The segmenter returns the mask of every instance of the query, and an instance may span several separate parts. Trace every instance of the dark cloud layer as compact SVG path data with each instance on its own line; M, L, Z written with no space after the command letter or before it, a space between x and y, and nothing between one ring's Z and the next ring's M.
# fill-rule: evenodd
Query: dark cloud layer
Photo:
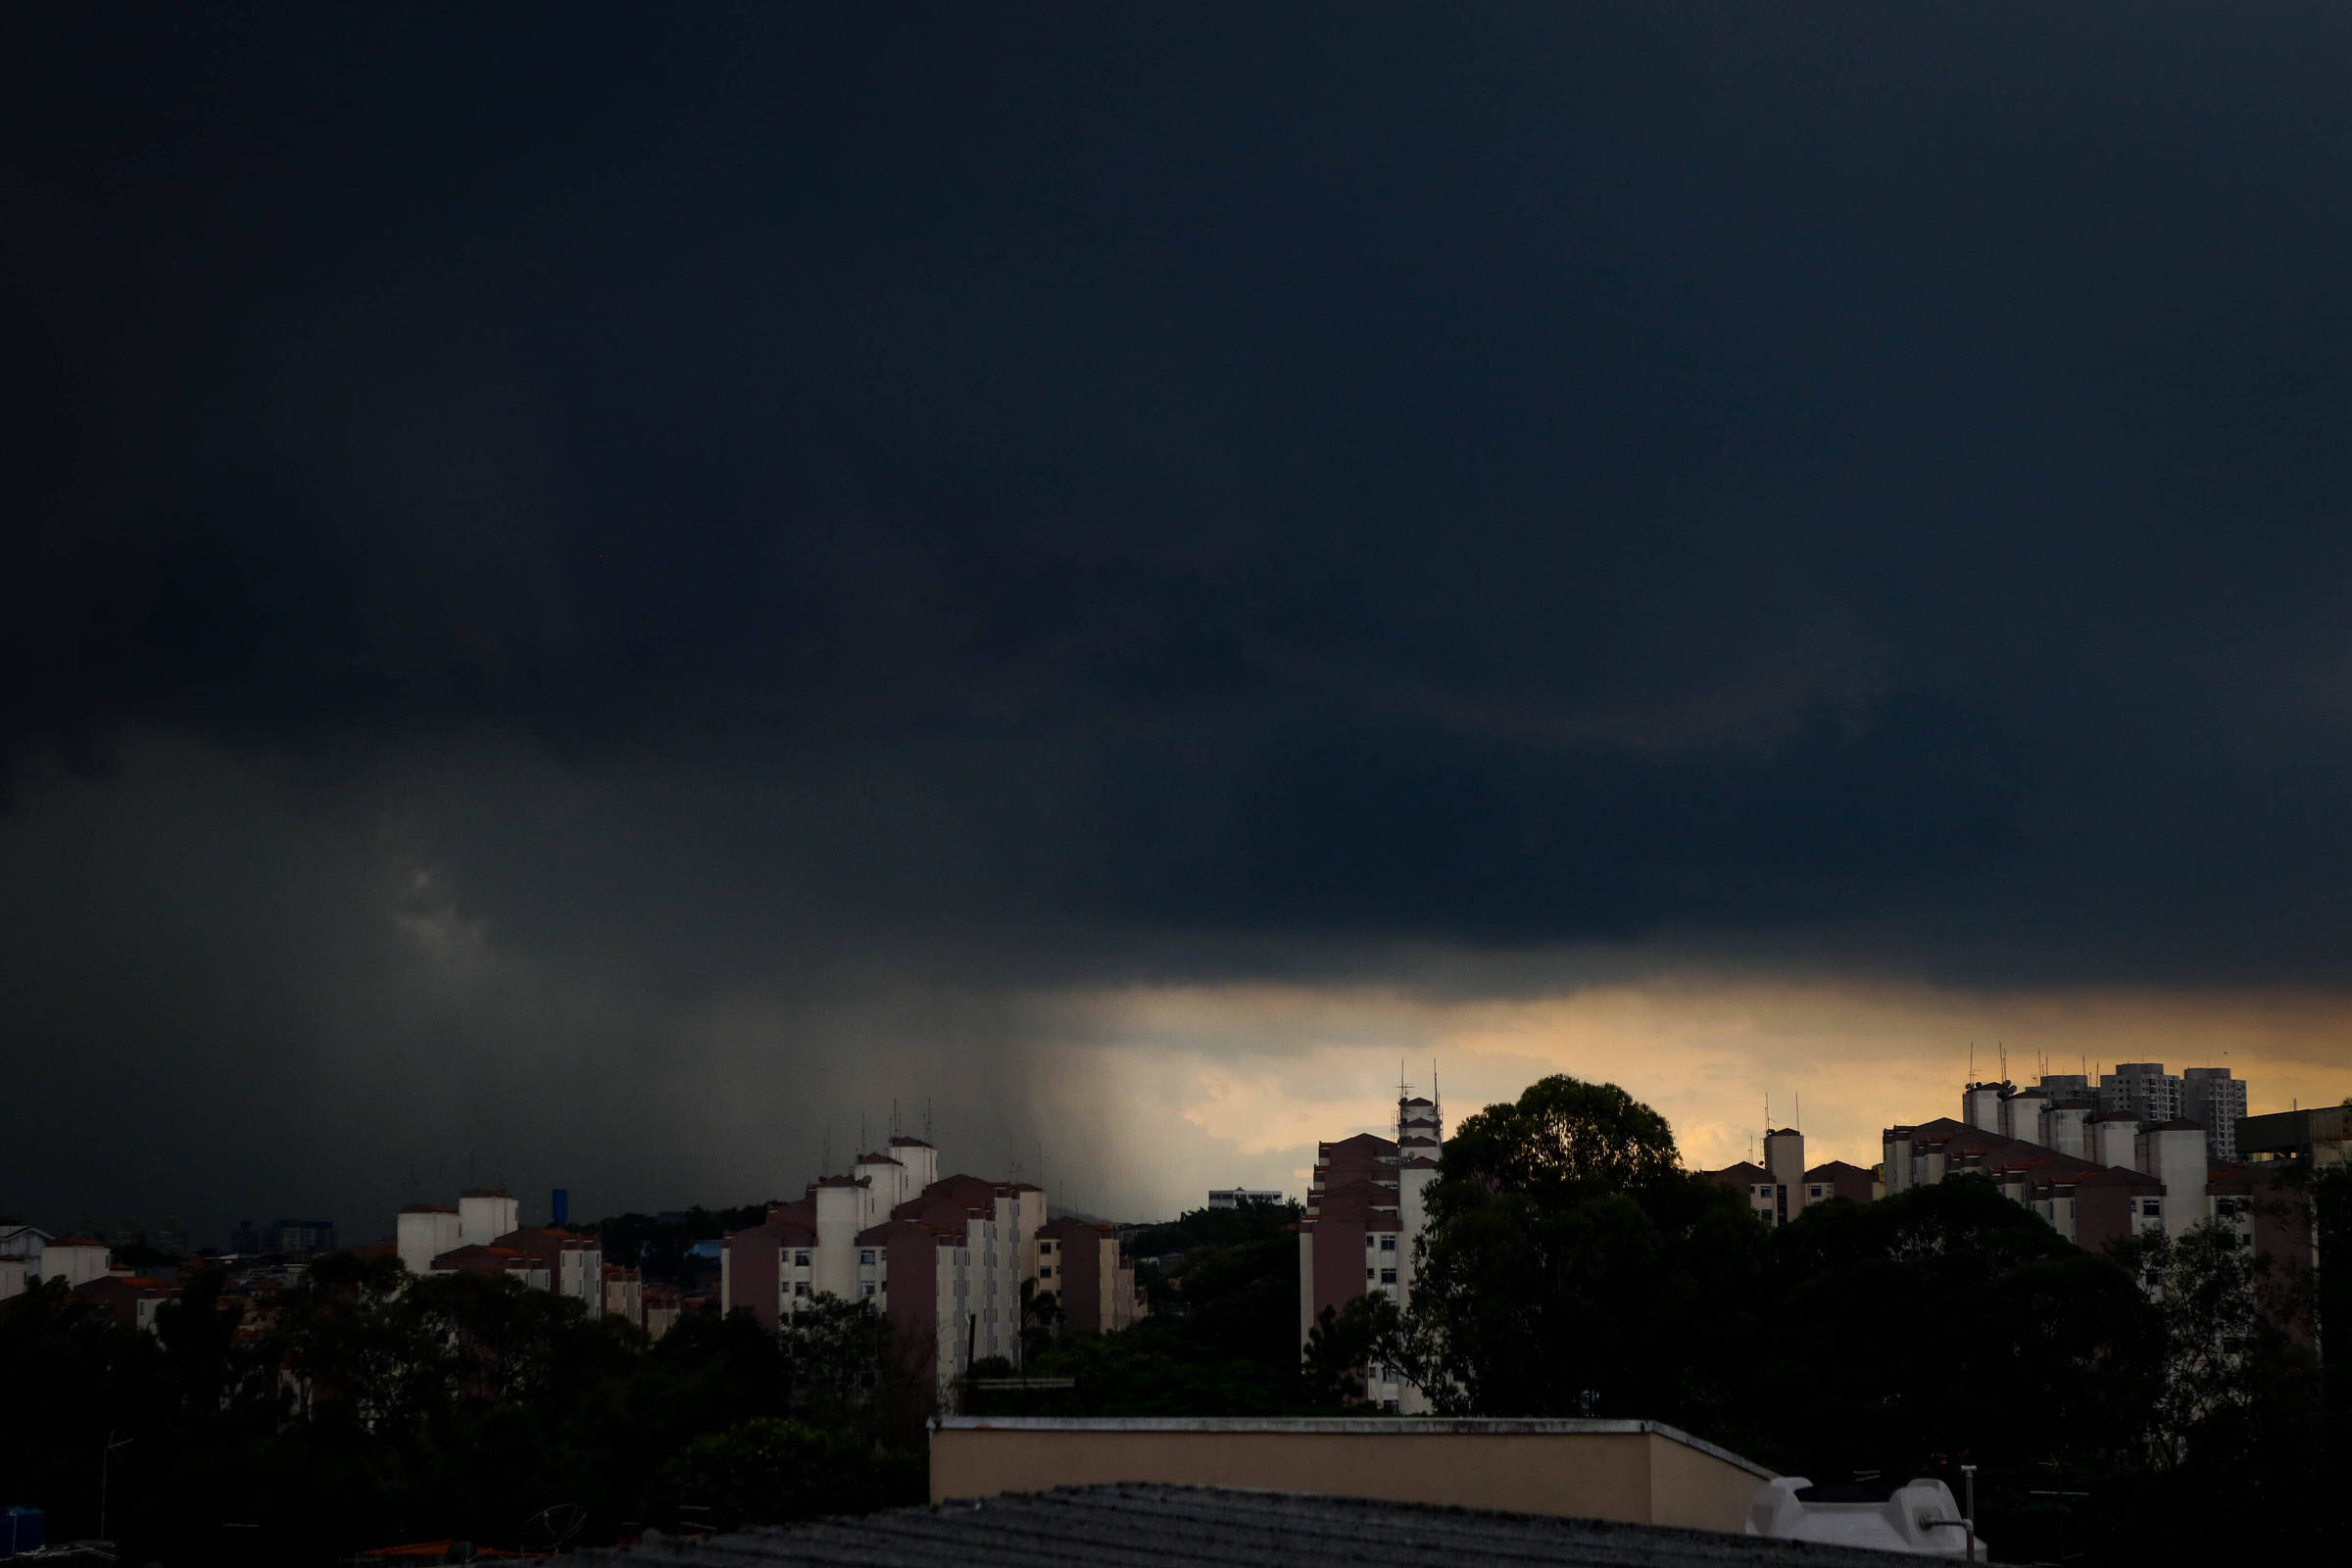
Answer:
M906 13L885 24L817 10L20 10L0 49L0 579L11 1037L43 1091L87 1100L101 1072L157 1128L243 1074L346 1102L388 1058L465 1061L479 1104L566 1031L619 1097L755 1062L848 1098L865 1041L910 1039L1004 1067L1017 1148L1020 988L1131 974L1365 969L1395 952L1633 943L1752 963L2030 982L2342 982L2351 919L2348 416L2352 416L2352 21L2336 9L1685 7ZM498 1001L416 975L420 885L499 956ZM767 1046L715 1047L710 1010L751 996ZM774 1151L698 1165L695 1179L745 1181ZM79 1133L63 1119L22 1153L48 1167ZM204 1200L266 1201L255 1164ZM550 1121L614 1126L590 1095ZM26 1174L41 1203L87 1188Z

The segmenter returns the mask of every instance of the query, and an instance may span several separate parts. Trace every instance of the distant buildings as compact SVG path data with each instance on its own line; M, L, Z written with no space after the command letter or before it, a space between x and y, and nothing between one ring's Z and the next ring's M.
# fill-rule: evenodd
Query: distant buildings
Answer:
M261 1226L249 1219L240 1219L229 1231L228 1250L232 1255L248 1257L273 1253L291 1256L307 1256L336 1250L336 1227L331 1220L279 1218ZM172 1251L159 1243L159 1250ZM180 1238L184 1251L184 1235Z
M681 1293L676 1287L660 1284L645 1284L641 1290L642 1325L652 1338L659 1340L673 1326L685 1308Z
M825 1297L870 1301L885 1310L943 1390L977 1360L1021 1358L1022 1285L1034 1279L1036 1295L1053 1288L1072 1326L1115 1327L1141 1313L1130 1271L1117 1259L1115 1236L1099 1226L1049 1228L1046 1191L1037 1185L959 1175L938 1176L938 1150L922 1139L894 1135L883 1152L858 1154L850 1174L820 1176L798 1200L770 1202L764 1223L729 1234L722 1252L721 1298L727 1310L743 1307L771 1329ZM1083 1299L1072 1301L1066 1293L1075 1280Z
M2234 1162L2240 1158L2239 1126L2248 1116L2248 1085L2234 1078L2228 1068L2187 1068L2183 1075L2182 1117L2207 1129L2211 1158L2221 1162Z
M1046 1222L1038 1231L1037 1290L1054 1293L1069 1330L1096 1334L1130 1327L1142 1313L1142 1301L1136 1286L1132 1264L1123 1256L1116 1228L1069 1216Z
M1752 1210L1770 1226L1786 1225L1810 1204L1838 1197L1869 1202L1877 1194L1874 1173L1842 1161L1832 1161L1808 1168L1804 1162L1804 1142L1801 1130L1778 1128L1765 1134L1765 1164L1742 1161L1722 1169L1699 1172L1703 1177L1741 1192Z
M2012 1200L2034 1210L2064 1237L2093 1250L2129 1234L2175 1237L2209 1219L2232 1228L2259 1251L2285 1259L2310 1261L2309 1229L2280 1211L2277 1169L2216 1158L2215 1148L2238 1149L2244 1129L2279 1120L2229 1114L2243 1103L2245 1086L2223 1069L2196 1069L2193 1080L2166 1075L2159 1063L2131 1063L2101 1077L2095 1098L2081 1075L2054 1075L2022 1090L2008 1083L1970 1083L1962 1089L1961 1117L1887 1128L1883 1135L1882 1188L1890 1196L1966 1171L1984 1175ZM2198 1102L2230 1120L2226 1143L2205 1126L2180 1115L2149 1119L2189 1102L2192 1083ZM2311 1152L2310 1129L2267 1128L2251 1143L2289 1153Z
M1424 1098L1399 1098L1396 1139L1363 1134L1319 1146L1299 1237L1299 1330L1302 1347L1322 1312L1377 1291L1386 1294L1401 1312L1410 1302L1413 1243L1426 1225L1425 1191L1437 1175L1443 1122L1437 1102ZM1366 1397L1391 1410L1414 1414L1426 1408L1426 1397L1393 1367L1366 1368Z
M601 1242L592 1236L551 1227L520 1227L518 1200L499 1189L473 1189L461 1194L457 1207L420 1203L409 1204L397 1214L394 1248L411 1274L479 1273L511 1277L529 1288L545 1290L580 1300L590 1316L604 1316L609 1301Z
M644 1288L640 1269L605 1263L602 1270L604 1295L603 1315L621 1318L629 1322L645 1326Z
M1238 1209L1255 1203L1279 1205L1284 1200L1284 1194L1275 1190L1236 1189L1210 1190L1207 1196L1207 1206L1211 1209Z
M269 1250L288 1256L304 1256L336 1250L336 1230L332 1221L317 1219L280 1219L272 1221Z

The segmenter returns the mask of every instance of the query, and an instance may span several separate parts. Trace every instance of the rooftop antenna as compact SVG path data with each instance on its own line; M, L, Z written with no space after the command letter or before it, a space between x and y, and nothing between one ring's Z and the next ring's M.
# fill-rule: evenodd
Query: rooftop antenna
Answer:
M860 1159L867 1148L867 1129L865 1113L861 1109L859 1120L858 1155Z
M1969 1059L1968 1078L1972 1084L1975 1080L1975 1049L1972 1041L1969 1047Z
M894 1097L892 1102L890 1125L890 1134L894 1141L900 1134L899 1101Z
M828 1125L822 1137L820 1166L820 1178L832 1174L830 1152L830 1130Z
M927 1144L933 1142L933 1129L931 1101L927 1096L924 1116L924 1139Z

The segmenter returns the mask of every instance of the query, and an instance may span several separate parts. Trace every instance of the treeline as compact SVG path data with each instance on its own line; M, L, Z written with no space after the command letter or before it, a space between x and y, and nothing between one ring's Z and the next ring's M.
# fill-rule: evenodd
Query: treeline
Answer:
M922 1501L927 1370L915 1371L882 1316L865 1305L827 1300L775 1336L743 1315L688 1314L657 1343L631 1323L588 1317L578 1300L479 1274L410 1277L393 1258L322 1257L260 1318L225 1294L220 1273L199 1274L158 1312L154 1333L128 1327L56 1282L0 1307L0 1365L8 1368L12 1419L0 1424L0 1470L13 1501L45 1507L52 1540L114 1538L127 1562L326 1562L367 1548L445 1538L518 1549L609 1543L622 1524L713 1528Z
M1614 1086L1553 1078L1465 1120L1446 1147L1407 1318L1371 1297L1318 1324L1307 1356L1315 1375L1339 1382L1373 1360L1405 1367L1446 1412L1501 1416L1623 1416L1666 1420L1787 1472L1829 1483L1936 1475L1958 1487L1957 1465L1976 1464L1982 1532L2005 1560L2116 1562L2330 1550L2341 1532L2323 1504L2352 1455L2352 1368L2318 1354L2317 1331L2329 1300L2352 1319L2352 1171L2324 1172L2289 1200L2317 1219L2320 1272L2278 1267L2216 1225L2100 1254L2082 1251L1980 1177L1964 1176L1876 1203L1824 1202L1776 1231L1756 1223L1742 1195L1684 1172L1666 1121Z
M1003 1391L966 1396L966 1407L982 1412L1088 1415L1277 1415L1345 1413L1341 1389L1308 1376L1300 1361L1297 1225L1303 1213L1297 1204L1256 1203L1234 1209L1200 1209L1129 1238L1152 1313L1130 1329L1107 1335L1056 1335L1051 1303L1028 1335L1028 1373L1040 1378L1073 1378L1076 1387L1044 1395Z

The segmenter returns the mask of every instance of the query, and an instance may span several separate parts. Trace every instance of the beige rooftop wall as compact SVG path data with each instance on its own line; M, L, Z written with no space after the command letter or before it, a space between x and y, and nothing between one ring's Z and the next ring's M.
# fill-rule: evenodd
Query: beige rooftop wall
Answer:
M931 1432L930 1495L936 1501L1116 1482L1249 1488L1730 1531L1742 1531L1755 1489L1772 1472L1670 1427L1642 1421L1398 1419L1103 1419L949 1417Z

